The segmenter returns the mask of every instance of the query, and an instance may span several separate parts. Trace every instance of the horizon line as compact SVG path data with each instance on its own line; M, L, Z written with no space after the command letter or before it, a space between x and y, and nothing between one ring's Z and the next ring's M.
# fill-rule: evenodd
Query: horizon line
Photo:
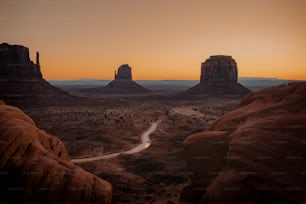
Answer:
M95 78L79 78L77 79L46 79L44 80L51 81L83 81L89 80L102 81L112 81L115 79L111 79ZM200 79L133 79L133 81L200 81ZM306 81L306 79L288 79L273 77L238 77L238 79L270 79L281 80L302 81Z

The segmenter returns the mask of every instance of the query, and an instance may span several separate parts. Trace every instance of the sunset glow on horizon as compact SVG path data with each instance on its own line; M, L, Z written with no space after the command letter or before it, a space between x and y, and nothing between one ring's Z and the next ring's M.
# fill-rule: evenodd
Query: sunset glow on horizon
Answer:
M35 62L35 52L40 51L40 62L43 75L45 79L54 80L90 78L99 79L113 79L115 70L122 64L128 64L132 67L133 79L138 80L173 80L177 79L196 80L200 78L200 64L212 55L230 55L237 61L239 77L259 77L306 80L306 0L300 0L188 0L110 0L95 0L83 1L71 0L63 1L39 0L18 1L0 0L1 4L0 11L1 43L17 44L29 47L31 58Z

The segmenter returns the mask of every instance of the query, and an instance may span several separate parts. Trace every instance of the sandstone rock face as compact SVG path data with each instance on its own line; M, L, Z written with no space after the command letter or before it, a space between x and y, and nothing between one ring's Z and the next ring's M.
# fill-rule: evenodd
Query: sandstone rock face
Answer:
M254 92L250 94L242 100L239 108L225 115L219 119L205 132L188 137L184 143L185 153L188 167L191 172L191 185L185 188L181 196L181 202L204 203L273 203L277 202L286 203L300 203L306 201L306 179L305 175L306 161L306 82L300 82L283 85Z
M216 56L212 56L203 63L202 62L201 69L201 76L200 81L203 82L237 82L238 76L238 74L237 65L235 61L231 56L226 56L218 55Z
M10 45L6 43L2 43L1 45L0 43L0 77L10 77L35 78L42 78L42 75L40 69L39 59L39 55L37 52L36 59L36 64L34 64L31 60L30 62L29 53L29 49L23 46L19 45Z
M112 187L107 181L103 180L75 165L70 160L64 145L59 139L37 128L32 120L20 110L14 107L5 105L1 101L0 110L0 139L1 143L0 148L0 180L1 202L10 203L27 203L31 202L40 203L111 203L112 191Z
M4 100L9 104L15 105L19 105L19 101L24 104L25 100L31 100L30 104L35 101L39 102L57 100L55 99L61 98L66 99L70 98L69 94L62 90L51 85L46 81L42 77L41 70L40 72L39 54L37 51L36 56L36 64L30 61L29 54L29 49L23 46L17 45L10 45L6 43L2 43L0 46L0 99Z
M132 79L132 75L131 68L128 64L125 64L121 65L118 69L118 73L115 72L115 80L126 80L131 81Z
M234 95L241 96L245 95L251 91L249 90L237 82L238 76L238 72L237 65L234 59L230 56L216 55L217 56L212 56L204 62L201 66L201 72L200 83L186 91L182 94L192 95L223 96L231 95L230 96Z

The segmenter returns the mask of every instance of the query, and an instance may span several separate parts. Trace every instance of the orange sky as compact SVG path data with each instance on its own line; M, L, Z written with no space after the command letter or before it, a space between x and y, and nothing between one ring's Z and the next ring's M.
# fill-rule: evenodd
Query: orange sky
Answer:
M300 0L88 0L84 1L78 0L30 0L24 1L0 0L0 41L12 44L21 44L30 48L31 56L34 61L35 51L40 51L40 58L43 75L47 79L72 79L89 78L112 79L115 70L122 64L128 63L132 67L134 79L199 79L201 63L211 55L221 54L230 55L238 62L239 77L274 77L286 79L306 79L306 0Z

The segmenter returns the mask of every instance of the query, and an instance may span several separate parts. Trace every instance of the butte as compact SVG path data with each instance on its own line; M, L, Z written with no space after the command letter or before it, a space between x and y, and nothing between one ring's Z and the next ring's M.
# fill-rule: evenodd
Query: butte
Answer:
M209 56L211 57L201 64L201 72L200 83L182 93L184 95L196 95L217 96L243 96L249 93L250 90L238 83L238 70L236 61L230 56L218 55L213 56Z
M124 64L119 67L117 71L115 71L114 80L104 87L100 88L90 88L85 90L90 93L94 93L99 94L97 93L110 94L143 94L150 93L150 90L148 90L132 80L132 69L128 64Z
M22 104L23 105L32 105L39 101L39 103L44 102L51 103L56 102L61 99L65 100L71 97L68 93L62 90L51 85L43 78L40 67L39 57L39 53L36 51L36 63L30 60L28 48L20 45L11 45L7 43L2 43L0 46L0 99L4 100L6 103L14 105Z

